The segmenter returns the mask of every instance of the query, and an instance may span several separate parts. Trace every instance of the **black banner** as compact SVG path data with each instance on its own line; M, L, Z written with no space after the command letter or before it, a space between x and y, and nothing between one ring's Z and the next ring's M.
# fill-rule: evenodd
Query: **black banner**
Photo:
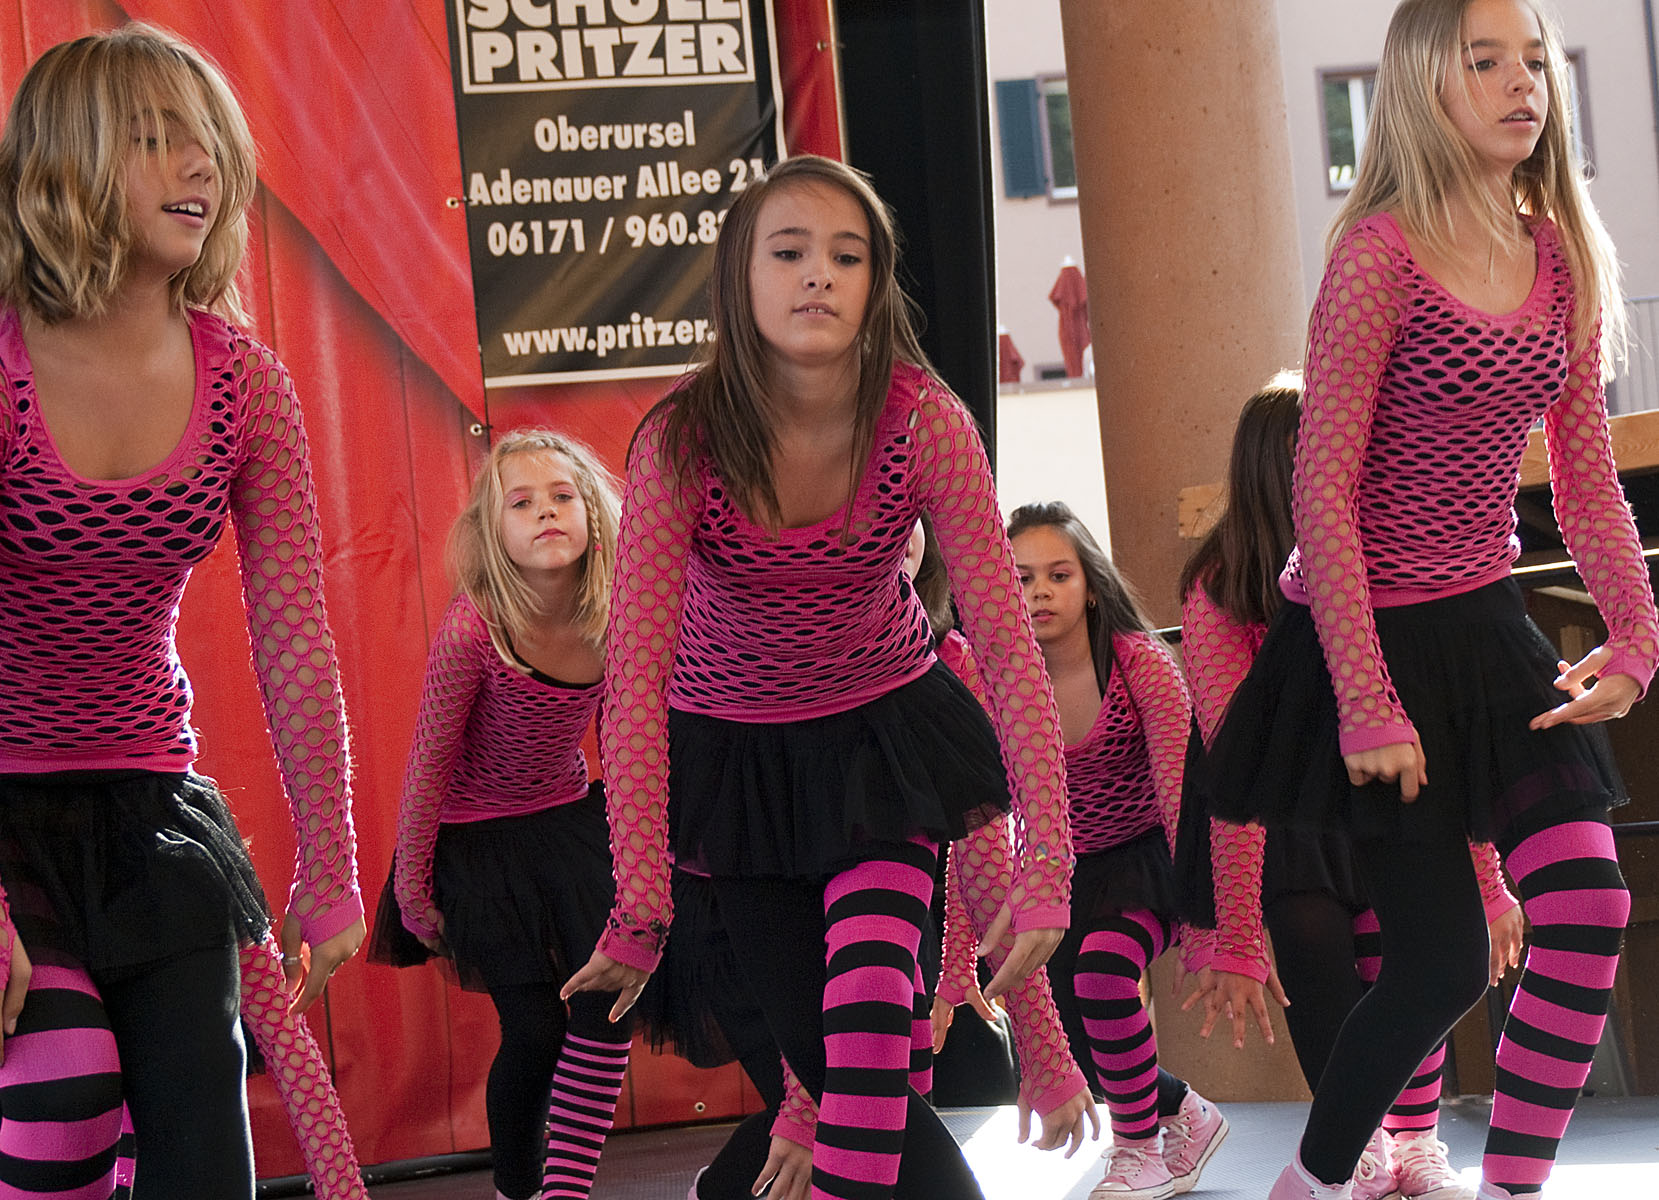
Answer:
M770 0L451 0L451 48L475 301L486 387L679 374L711 334L705 301L714 240L732 198L776 160L783 141Z

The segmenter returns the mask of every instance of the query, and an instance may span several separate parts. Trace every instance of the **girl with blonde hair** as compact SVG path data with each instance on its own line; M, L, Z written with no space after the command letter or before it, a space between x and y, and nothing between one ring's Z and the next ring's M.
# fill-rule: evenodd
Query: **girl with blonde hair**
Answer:
M1345 831L1382 932L1381 974L1338 1033L1316 1097L1298 1155L1273 1187L1272 1200L1342 1196L1368 1138L1421 1061L1487 988L1490 954L1480 892L1466 842L1495 842L1514 880L1534 935L1497 1054L1498 1077L1479 1195L1494 1200L1540 1192L1601 1032L1629 905L1606 812L1627 798L1600 723L1623 715L1647 687L1659 655L1659 623L1640 543L1613 464L1602 380L1622 322L1616 269L1572 151L1570 98L1560 37L1533 0L1403 0L1390 24L1356 188L1339 217L1309 332L1293 491L1297 546L1282 576L1283 604L1216 734L1201 775L1214 812L1231 820ZM1514 501L1527 432L1541 419L1563 538L1610 630L1606 644L1567 664L1531 622L1510 571L1518 550Z
M346 719L322 592L322 554L306 442L292 382L272 352L231 324L256 170L247 124L223 75L194 48L153 28L135 25L53 46L23 76L0 140L0 509L0 876L12 906L0 925L6 1065L0 1071L0 1183L65 1196L108 1195L124 1095L144 1157L134 1197L252 1197L253 1172L238 1021L238 943L248 946L249 1001L274 1021L293 1021L361 942L365 930L355 874ZM196 774L190 688L174 643L180 600L192 569L218 542L228 520L237 537L254 666L297 834L298 864L281 933L282 1000L274 999L265 900L227 806L214 782ZM319 1058L281 1062L333 1100Z
M450 531L449 564L458 589L433 638L405 779L392 876L379 905L370 958L407 967L436 954L452 958L464 986L489 992L503 1035L485 1090L497 1195L505 1200L588 1196L626 1069L632 1024L605 1019L615 997L581 994L566 1008L558 989L594 950L613 896L602 784L591 784L582 744L599 708L606 622L617 533L617 501L608 474L587 447L553 431L530 429L500 435L475 479L468 502Z

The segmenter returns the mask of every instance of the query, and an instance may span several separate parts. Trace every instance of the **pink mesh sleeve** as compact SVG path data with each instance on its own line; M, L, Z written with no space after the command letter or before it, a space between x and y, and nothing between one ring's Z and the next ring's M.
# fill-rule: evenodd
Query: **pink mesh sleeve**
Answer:
M1359 227L1340 243L1328 263L1310 323L1293 490L1293 511L1312 616L1336 692L1341 751L1345 754L1413 740L1416 734L1390 683L1378 642L1357 518L1357 490L1379 386L1402 316L1402 285L1393 247L1375 231Z
M953 1007L962 1003L971 988L977 985L977 938L971 925L961 891L958 843L952 842L947 851L945 925L941 971L936 994L938 998Z
M324 607L321 544L307 445L291 379L267 348L247 342L233 368L248 401L246 452L231 489L230 505L237 536L254 667L295 828L296 866L288 903L307 941L317 945L362 919L351 808L348 731L333 641Z
M930 383L919 401L915 418L917 491L924 509L931 515L966 634L974 650L990 703L987 707L999 736L1014 801L1014 840L1020 861L1009 896L1016 931L1067 926L1073 859L1067 813L1063 751L1051 689L1034 639L980 436L966 410L939 385Z
M432 892L432 869L441 811L463 743L469 715L485 678L486 660L480 652L480 640L491 655L495 654L482 620L471 605L457 599L446 612L430 648L420 704L409 753L399 814L395 859L394 890L405 927L418 936L428 938L438 935L439 919Z
M1217 925L1211 945L1209 967L1266 981L1270 969L1260 903L1265 834L1258 825L1239 826L1211 820L1210 841ZM1199 583L1184 597L1182 646L1195 715L1206 742L1215 733L1237 687L1247 673L1259 646L1259 630L1236 621L1215 602Z
M672 916L666 812L668 755L667 698L693 530L693 507L682 494L674 469L663 461L660 423L648 419L637 435L628 473L611 610L601 739L617 896L599 949L616 961L650 970L658 963Z
M1471 843L1470 849L1478 880L1486 919L1488 924L1514 907L1519 903L1507 887L1502 870L1501 857L1495 846L1490 843Z
M1611 443L1601 371L1599 337L1572 358L1563 397L1546 411L1544 426L1555 512L1566 546L1611 632L1607 645L1614 656L1600 674L1621 673L1631 676L1645 694L1659 660L1659 627L1649 575L1634 522L1618 480Z
M794 1073L785 1059L783 1063L784 1077L784 1097L771 1129L772 1135L785 1138L810 1150L815 1143L818 1109L810 1094Z
M1192 706L1184 677L1167 645L1154 636L1128 636L1115 638L1115 645L1133 706L1140 721L1148 749L1159 812L1168 841L1173 852L1180 806L1184 765L1192 718Z
M293 1012L281 964L282 952L274 939L267 938L263 943L243 946L240 951L241 1009L280 1098L305 1161L315 1195L323 1200L368 1200L368 1195L334 1085L320 1047L303 1017Z
M1034 1111L1043 1116L1066 1103L1088 1085L1074 1060L1050 990L1046 969L1039 969L1004 995L1012 1024L1021 1074L1020 1090ZM1013 890L1013 861L1006 821L999 820L983 826L955 844L960 854L960 886L964 907L976 938L982 938ZM994 970L1000 967L1013 947L1012 930L992 949L987 959Z
M17 937L16 930L10 915L9 906L3 886L0 886L0 993L4 992L9 983L11 964Z

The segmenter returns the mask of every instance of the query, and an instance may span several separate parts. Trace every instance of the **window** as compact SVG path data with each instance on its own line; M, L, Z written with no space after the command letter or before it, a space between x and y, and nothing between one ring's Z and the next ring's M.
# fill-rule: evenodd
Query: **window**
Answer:
M1065 76L1048 76L1033 78L997 81L995 85L1004 191L1010 199L1045 195L1058 200L1076 199L1077 190L1067 83Z
M1065 77L1040 77L1037 81L1042 103L1041 110L1044 135L1043 143L1047 167L1048 193L1051 199L1075 199L1077 195L1077 182L1067 81Z
M1375 69L1321 72L1319 78L1328 190L1333 194L1347 191L1352 187L1360 149L1375 90Z
M1319 78L1328 191L1335 195L1352 187L1375 92L1375 68L1320 71ZM1575 147L1581 160L1593 165L1586 91L1584 54L1581 49L1567 52L1566 72L1573 100L1574 124L1572 132Z

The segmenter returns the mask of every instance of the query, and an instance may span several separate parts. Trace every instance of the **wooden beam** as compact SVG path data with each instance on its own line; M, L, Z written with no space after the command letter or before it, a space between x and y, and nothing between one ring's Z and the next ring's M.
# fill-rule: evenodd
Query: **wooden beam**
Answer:
M1623 473L1659 467L1659 411L1644 411L1613 416L1609 421L1616 467ZM1549 482L1542 430L1534 429L1529 437L1520 472L1520 483L1523 488L1545 485Z

